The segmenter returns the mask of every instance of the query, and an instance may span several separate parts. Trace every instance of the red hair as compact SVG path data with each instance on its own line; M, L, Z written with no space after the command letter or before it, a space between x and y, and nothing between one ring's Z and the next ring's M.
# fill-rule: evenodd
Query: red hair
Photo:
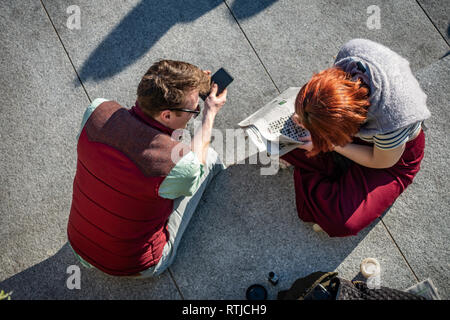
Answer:
M306 129L310 131L313 144L313 149L307 153L308 157L314 156L322 152L327 152L331 151L334 145L343 146L352 141L352 137L358 132L360 127L367 118L367 110L370 105L369 98L369 90L359 78L356 82L351 80L351 75L337 67L332 67L314 75L309 82L302 87L296 98L295 105L295 109L299 121Z

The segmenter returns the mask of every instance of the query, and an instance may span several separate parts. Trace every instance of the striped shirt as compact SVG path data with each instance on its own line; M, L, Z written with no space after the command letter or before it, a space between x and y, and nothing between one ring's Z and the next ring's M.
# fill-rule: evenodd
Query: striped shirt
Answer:
M358 133L356 136L362 140L372 143L378 148L387 150L396 148L407 142L412 138L420 131L422 122L420 121L404 128L401 128L395 131L384 134L377 134L373 136L363 136Z

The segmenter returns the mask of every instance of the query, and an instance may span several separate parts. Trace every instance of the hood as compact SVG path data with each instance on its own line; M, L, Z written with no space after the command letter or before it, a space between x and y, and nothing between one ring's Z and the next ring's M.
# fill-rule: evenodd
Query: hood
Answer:
M390 49L378 43L365 39L353 39L343 45L338 54L334 64L352 75L353 80L360 79L370 87L370 104L366 122L360 127L360 133L366 135L373 135L383 133L388 133L426 119L431 116L426 104L426 95L421 88L417 80L412 73L408 61Z

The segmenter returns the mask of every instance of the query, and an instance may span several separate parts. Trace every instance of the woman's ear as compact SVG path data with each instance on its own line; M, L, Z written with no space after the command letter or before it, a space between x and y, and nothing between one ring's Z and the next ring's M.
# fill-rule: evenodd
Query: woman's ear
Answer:
M297 113L295 113L292 115L292 119L295 124L303 128L304 128L302 124L301 125L299 117Z

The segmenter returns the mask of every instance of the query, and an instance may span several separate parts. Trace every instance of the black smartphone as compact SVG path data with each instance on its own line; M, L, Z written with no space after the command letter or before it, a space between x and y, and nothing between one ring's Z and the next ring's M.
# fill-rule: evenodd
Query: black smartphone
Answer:
M217 84L218 86L218 90L217 95L218 95L234 80L232 76L223 68L221 68L211 76L211 83L213 82ZM202 100L204 100L208 97L209 93L205 95L201 95Z

